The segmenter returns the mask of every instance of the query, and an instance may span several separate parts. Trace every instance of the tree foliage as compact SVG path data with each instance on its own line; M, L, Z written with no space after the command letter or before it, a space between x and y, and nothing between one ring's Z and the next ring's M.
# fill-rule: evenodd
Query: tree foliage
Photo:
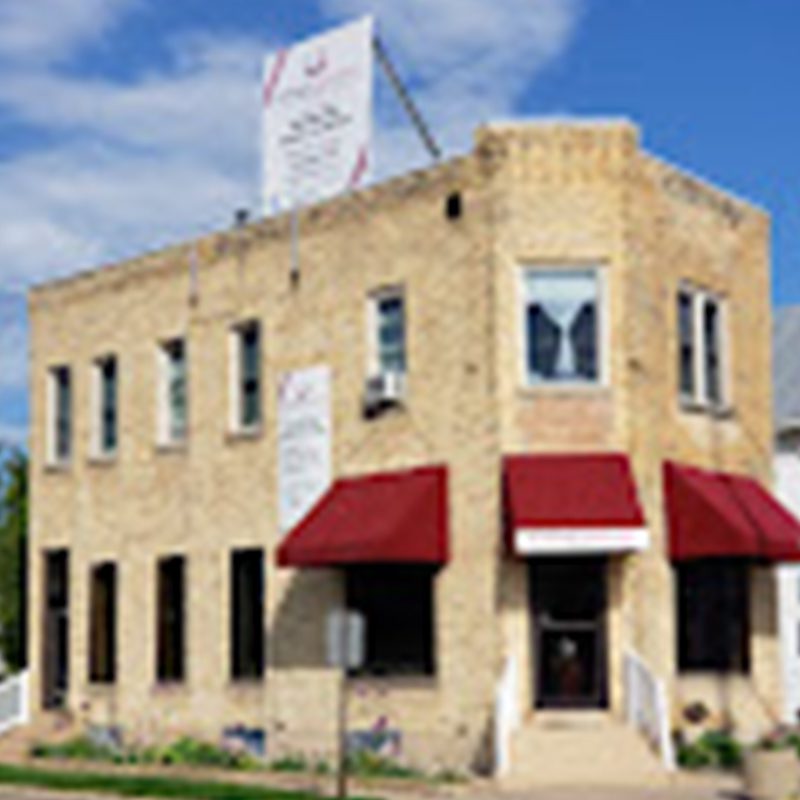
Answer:
M25 666L26 557L28 520L28 459L24 453L17 451L2 451L0 455L0 656L10 670L18 670Z

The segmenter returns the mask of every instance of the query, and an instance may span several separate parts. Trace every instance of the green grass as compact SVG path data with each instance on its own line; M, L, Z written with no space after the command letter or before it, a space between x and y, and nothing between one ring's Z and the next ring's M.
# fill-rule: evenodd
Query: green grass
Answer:
M30 786L60 791L87 791L127 797L168 798L191 798L195 800L318 800L318 796L311 793L270 788L258 786L167 777L118 775L103 773L73 772L0 764L0 785Z

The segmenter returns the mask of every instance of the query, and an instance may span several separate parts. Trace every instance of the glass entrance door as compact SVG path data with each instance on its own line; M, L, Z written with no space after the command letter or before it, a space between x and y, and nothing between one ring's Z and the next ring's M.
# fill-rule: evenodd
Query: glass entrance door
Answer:
M602 558L573 558L566 559L556 558L531 561L529 567L530 598L533 616L533 645L535 669L535 704L537 708L602 708L607 706L606 601L606 560Z

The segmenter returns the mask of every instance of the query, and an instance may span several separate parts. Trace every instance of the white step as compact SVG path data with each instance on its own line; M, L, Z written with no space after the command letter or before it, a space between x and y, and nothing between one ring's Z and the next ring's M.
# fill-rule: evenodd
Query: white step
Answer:
M670 776L643 738L621 721L604 712L541 712L531 717L514 735L511 748L511 771L502 783L510 788L525 786L648 786L665 785L669 782Z

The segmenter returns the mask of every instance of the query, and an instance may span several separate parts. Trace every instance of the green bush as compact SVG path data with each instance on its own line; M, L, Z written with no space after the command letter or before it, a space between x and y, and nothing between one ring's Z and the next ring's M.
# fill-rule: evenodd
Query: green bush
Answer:
M723 769L734 769L740 766L742 762L742 747L728 731L717 730L704 732L696 741L689 743L681 743L678 748L678 762L680 766L689 769L696 769L705 767Z
M84 736L78 736L64 742L58 743L36 743L31 748L31 755L40 758L67 759L111 762L120 756L119 752L108 746L99 744Z
M404 766L389 758L369 750L360 750L349 755L347 759L347 769L350 774L362 777L405 778L424 778L423 773L410 767Z
M283 756L269 763L269 768L275 772L292 773L302 773L308 771L309 765L304 756L298 754L294 755Z
M38 758L50 758L110 762L120 764L151 764L201 766L234 769L253 768L257 763L253 757L246 753L233 751L189 737L183 737L164 747L132 747L116 749L109 746L96 743L86 736L79 736L66 742L57 744L37 743L31 749L31 756Z

